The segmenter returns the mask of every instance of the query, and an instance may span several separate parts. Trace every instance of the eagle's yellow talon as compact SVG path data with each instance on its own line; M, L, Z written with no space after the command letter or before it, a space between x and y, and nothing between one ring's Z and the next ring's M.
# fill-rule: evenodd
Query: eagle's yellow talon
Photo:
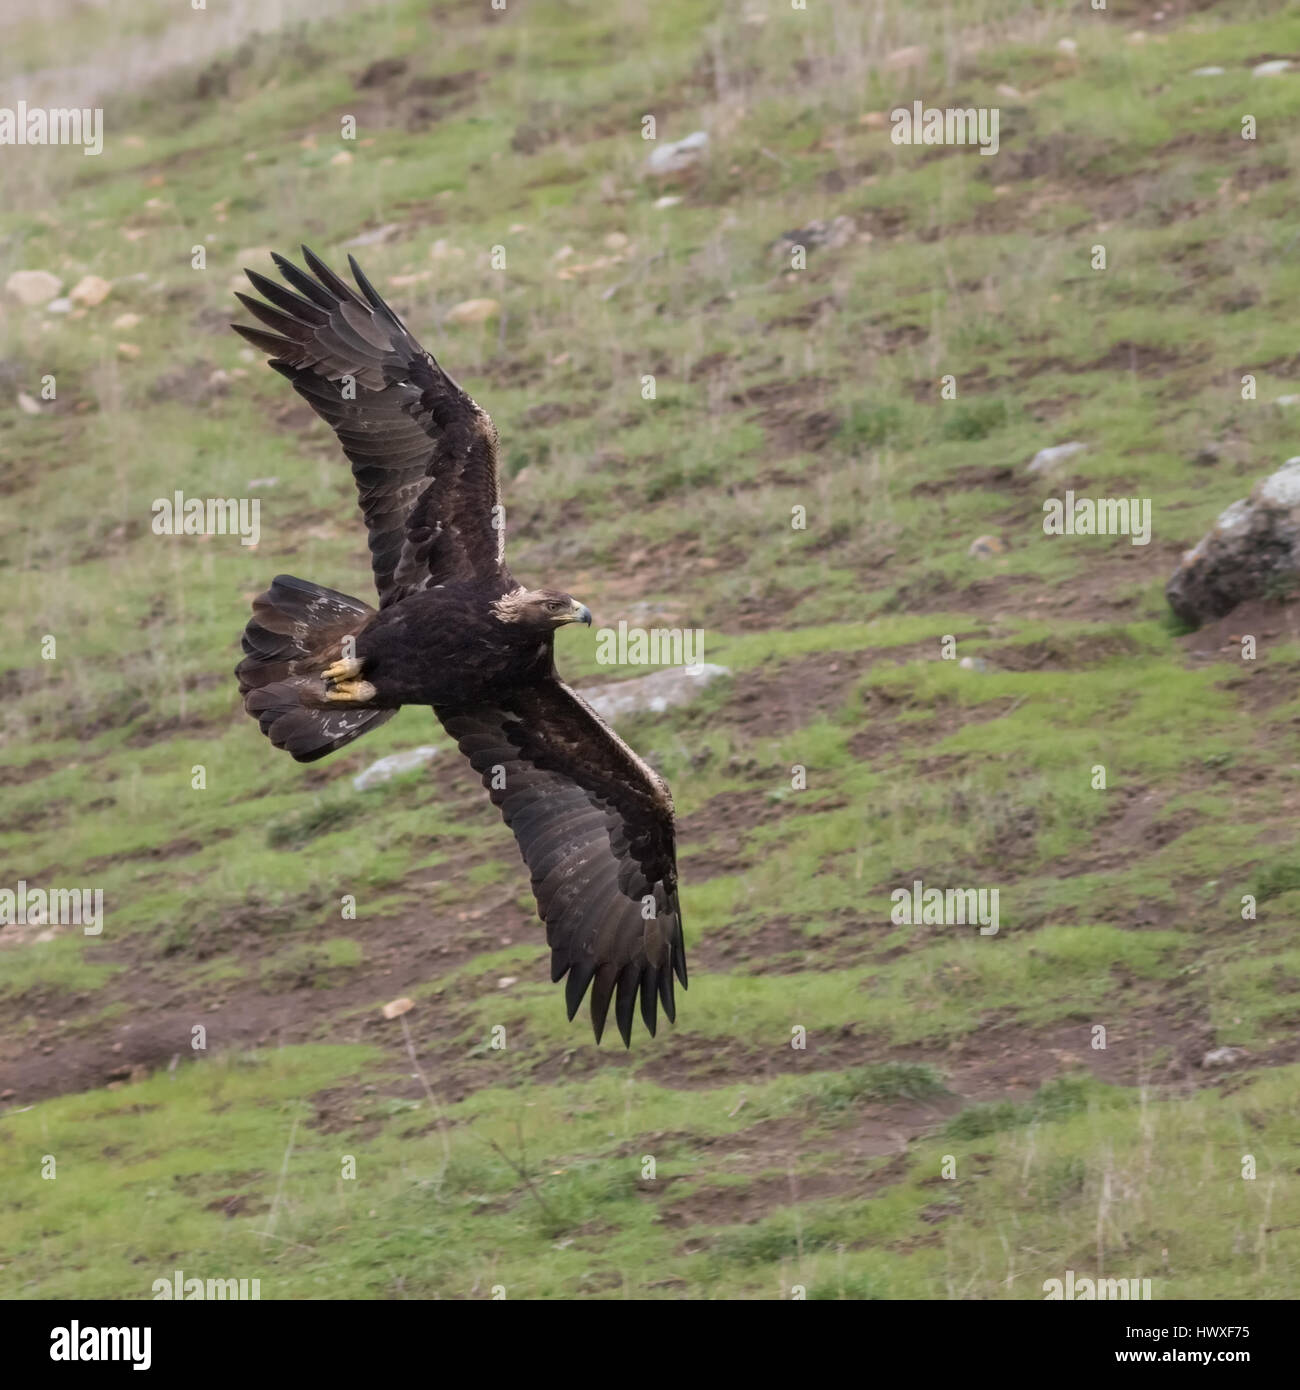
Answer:
M324 698L329 702L353 704L366 704L378 695L375 687L370 681L346 680L335 684L325 692Z
M354 679L361 674L363 664L360 659L353 657L338 660L324 670L322 674L324 679L328 682L335 683Z

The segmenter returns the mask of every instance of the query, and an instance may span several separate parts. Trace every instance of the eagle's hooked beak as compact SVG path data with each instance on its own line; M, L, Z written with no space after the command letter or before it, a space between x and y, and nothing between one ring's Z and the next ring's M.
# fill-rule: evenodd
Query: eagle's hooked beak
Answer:
M589 627L592 625L592 614L587 606L575 600L573 600L572 615L569 620L572 622L580 622Z

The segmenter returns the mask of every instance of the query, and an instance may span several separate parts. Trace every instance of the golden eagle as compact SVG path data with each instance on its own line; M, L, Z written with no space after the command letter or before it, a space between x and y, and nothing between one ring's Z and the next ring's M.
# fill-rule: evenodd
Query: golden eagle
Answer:
M552 981L565 977L570 1021L591 985L591 1018L598 1043L613 999L618 1028L628 1046L637 996L648 1031L655 1033L657 1000L674 1020L674 972L685 988L687 977L676 868L673 802L666 785L557 674L553 656L554 632L567 622L592 622L589 610L564 592L520 586L506 566L497 473L497 436L492 421L422 347L349 257L358 293L304 247L308 274L278 254L273 258L288 287L248 269L248 278L267 303L242 293L236 296L270 331L233 324L333 429L351 465L369 538L379 608L320 585L281 574L256 601L241 644L246 655L235 670L246 709L273 743L304 763L323 757L389 719L402 704L428 704L474 768L518 841L551 949Z

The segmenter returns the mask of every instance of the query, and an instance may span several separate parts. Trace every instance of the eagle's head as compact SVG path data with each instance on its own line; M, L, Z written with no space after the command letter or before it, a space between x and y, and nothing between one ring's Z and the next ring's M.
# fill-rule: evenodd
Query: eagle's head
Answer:
M590 626L592 622L591 612L586 606L566 593L551 589L530 590L518 588L506 594L492 604L492 612L502 623L517 624L529 629L548 631L569 623L580 622Z

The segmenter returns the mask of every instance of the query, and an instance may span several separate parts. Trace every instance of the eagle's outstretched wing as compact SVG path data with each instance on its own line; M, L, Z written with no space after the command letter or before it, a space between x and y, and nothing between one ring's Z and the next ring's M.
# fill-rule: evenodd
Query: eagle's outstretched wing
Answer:
M673 805L667 787L573 690L554 679L513 691L495 703L472 707L434 707L439 719L473 765L519 843L552 951L552 980L568 975L565 998L571 1020L591 984L591 1019L599 1042L612 997L619 1031L628 1045L638 991L643 1020L653 1036L658 999L670 1020L675 1018L673 974L686 986L687 974L676 874Z
M244 272L269 305L242 293L236 297L273 332L231 325L262 352L335 432L351 464L369 536L372 565L382 608L422 588L455 580L500 578L505 589L515 584L503 565L503 529L497 482L496 433L490 419L422 347L349 257L361 298L304 245L309 275L278 254L272 257L291 290L252 270Z

